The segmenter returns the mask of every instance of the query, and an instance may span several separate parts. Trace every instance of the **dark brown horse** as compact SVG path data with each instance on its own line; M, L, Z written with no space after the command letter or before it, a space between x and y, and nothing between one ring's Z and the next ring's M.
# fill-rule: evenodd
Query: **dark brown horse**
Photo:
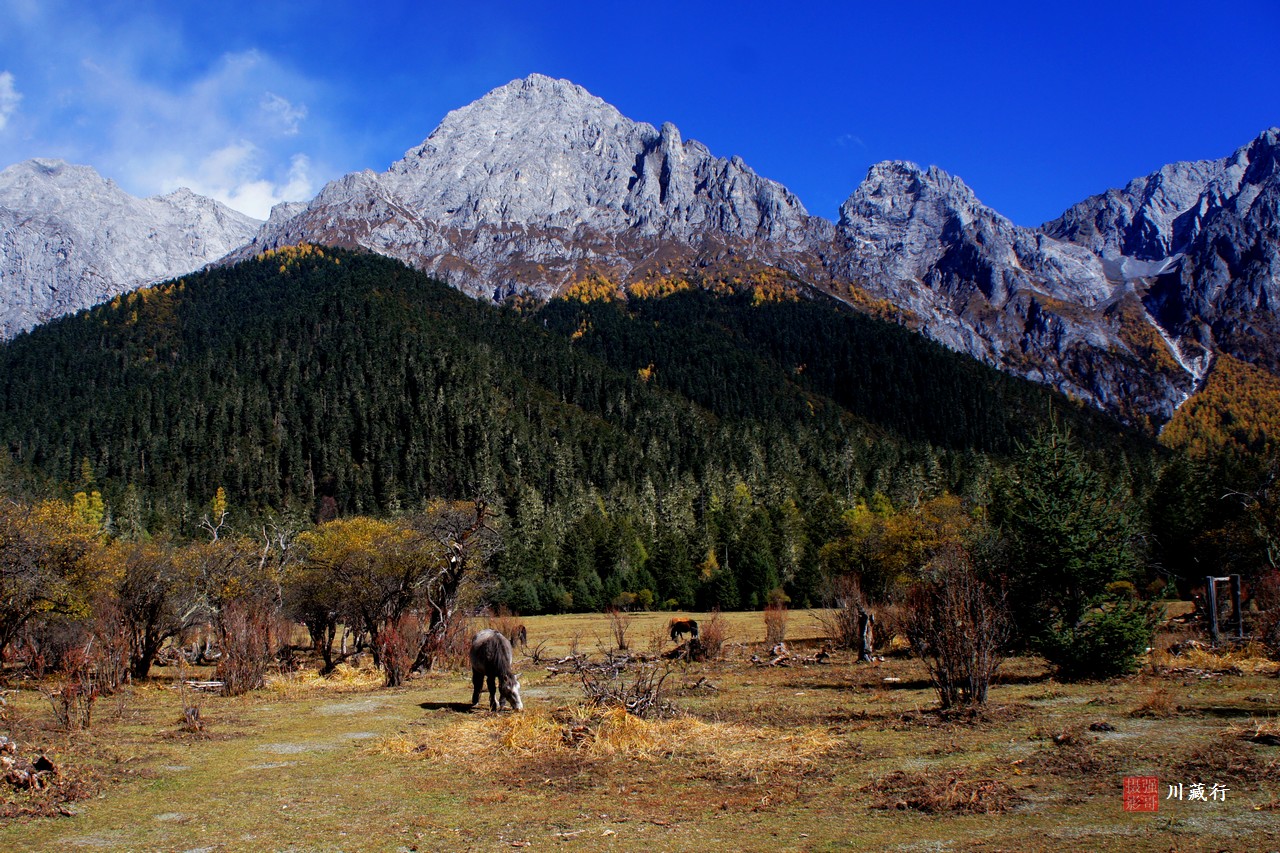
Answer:
M669 624L671 640L675 642L681 637L686 634L691 634L693 638L697 638L699 634L698 623L692 619L672 619Z

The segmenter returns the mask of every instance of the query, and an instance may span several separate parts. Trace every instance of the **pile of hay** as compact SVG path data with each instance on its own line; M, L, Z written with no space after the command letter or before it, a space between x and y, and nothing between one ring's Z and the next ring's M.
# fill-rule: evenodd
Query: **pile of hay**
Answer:
M1167 650L1152 651L1152 662L1157 671L1172 675L1274 675L1280 672L1280 662L1270 659L1264 647L1252 643L1241 646L1222 646L1216 649L1201 641L1191 641L1178 644Z
M576 706L546 711L530 710L522 713L476 716L448 728L446 737L423 741L399 735L381 739L368 747L372 753L408 755L463 765L477 756L497 751L523 757L543 757L556 754L573 754L589 758L620 756L645 761L673 758L689 758L716 765L723 769L751 775L782 769L800 773L816 765L824 755L845 742L821 728L785 729L704 721L690 716L644 721L620 708Z
M267 677L265 694L272 698L283 700L299 699L318 694L343 693L361 693L383 687L384 675L374 668L357 668L345 663L338 665L333 672L323 677L313 668Z

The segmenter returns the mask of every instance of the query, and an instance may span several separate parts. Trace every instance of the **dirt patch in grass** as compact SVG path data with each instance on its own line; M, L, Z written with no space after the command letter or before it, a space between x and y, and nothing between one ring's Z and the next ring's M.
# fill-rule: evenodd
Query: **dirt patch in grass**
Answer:
M965 773L959 771L943 774L925 774L897 771L864 787L862 791L873 795L873 808L917 811L929 814L954 813L977 814L1000 814L1011 810L1025 800L1009 783L993 778L968 778Z
M1114 779L1124 769L1124 759L1103 749L1095 736L1087 735L1080 726L1070 726L1056 732L1039 730L1032 736L1045 738L1048 742L1025 759L1017 762L1020 772L1063 779L1086 781L1094 788L1106 788L1112 786Z
M967 706L947 709L927 709L912 711L900 715L894 728L898 730L904 730L916 728L935 729L961 726L980 729L1003 727L1023 718L1032 710L1031 706L1019 703L1004 705Z
M1175 768L1175 777L1225 783L1231 783L1237 788L1256 790L1264 783L1280 783L1280 750L1245 742L1237 732L1227 731L1214 741L1194 747L1182 757Z

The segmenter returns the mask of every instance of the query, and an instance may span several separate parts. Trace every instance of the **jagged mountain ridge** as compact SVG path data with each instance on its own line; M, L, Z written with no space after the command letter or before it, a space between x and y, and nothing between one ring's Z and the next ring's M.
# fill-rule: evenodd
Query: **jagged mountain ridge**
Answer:
M474 103L447 114L436 131L383 173L359 172L330 183L301 213L272 218L253 242L233 255L237 259L304 239L377 251L443 277L465 292L490 299L527 292L544 297L554 294L590 268L625 281L652 271L685 267L730 252L764 260L806 253L815 235L830 231L830 222L809 215L798 198L779 184L756 175L738 158L717 158L701 143L683 139L673 124L655 127L623 117L615 108L573 83L535 75L496 89Z
M786 187L755 174L740 158L721 159L668 123L659 128L624 117L613 107L571 82L535 75L514 81L447 115L432 134L384 172L360 171L328 184L310 203L280 205L253 239L227 256L227 262L302 241L372 250L439 276L473 297L500 300L518 293L548 298L591 276L621 288L650 277L726 279L754 266L782 270L797 288L814 287L904 323L939 342L1017 375L1041 381L1132 421L1158 426L1193 392L1218 348L1275 369L1276 204L1275 130L1224 160L1177 164L1081 203L1039 229L1019 227L981 203L963 181L936 168L897 162L876 164L842 207L838 223L811 215Z
M97 304L122 292L199 269L249 240L261 223L186 189L147 199L135 198L90 168L49 159L34 159L0 170L0 339L5 339L55 317Z
M1020 228L980 202L963 181L940 170L893 162L877 164L842 207L839 223L812 216L785 187L754 174L739 158L720 159L667 123L661 129L625 118L609 104L569 82L535 75L515 81L448 115L427 139L383 173L360 172L331 183L302 212L277 216L233 259L304 240L370 249L443 277L475 297L499 299L525 292L544 299L593 274L622 286L655 275L709 274L750 264L770 266L855 304L888 304L899 319L937 341L1011 372L1055 387L1135 422L1163 423L1196 387L1212 347L1178 329L1147 296L1148 278L1169 267L1106 254L1108 246L1132 244L1120 236L1089 240L1082 230ZM1148 195L1165 210L1189 204L1182 182ZM1203 182L1230 170L1212 163L1177 169ZM1123 229L1121 216L1102 225L1093 236Z
M1143 302L1164 328L1184 349L1200 347L1207 351L1223 351L1280 373L1280 322L1275 311L1280 304L1280 129L1270 128L1225 159L1172 164L1116 190L1087 199L1043 227L1045 232L1086 245L1103 255L1110 269L1145 276Z

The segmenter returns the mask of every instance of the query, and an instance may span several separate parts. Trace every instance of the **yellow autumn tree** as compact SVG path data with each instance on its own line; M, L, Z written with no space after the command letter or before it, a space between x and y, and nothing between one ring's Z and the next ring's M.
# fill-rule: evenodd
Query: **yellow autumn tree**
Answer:
M31 619L50 614L82 616L87 614L92 597L102 583L102 565L98 558L100 528L86 521L70 504L54 500L28 505L0 498L0 652Z

